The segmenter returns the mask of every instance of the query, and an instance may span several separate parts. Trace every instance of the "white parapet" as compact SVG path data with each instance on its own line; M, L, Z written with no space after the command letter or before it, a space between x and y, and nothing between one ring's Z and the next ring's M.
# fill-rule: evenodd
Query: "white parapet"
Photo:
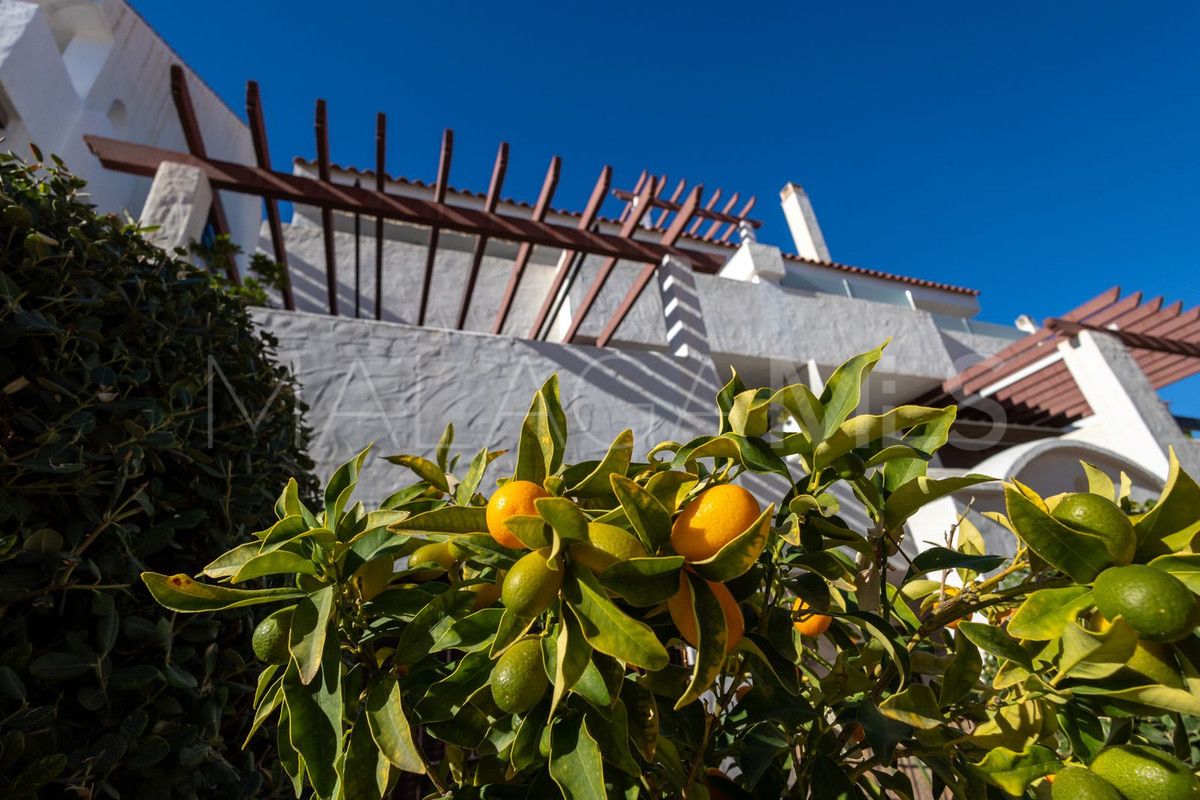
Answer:
M158 245L168 250L177 247L185 247L190 243L200 239L208 217L212 201L211 185L203 171L196 167L170 162L163 162L158 168L139 220L142 226L155 226L159 229L150 235Z

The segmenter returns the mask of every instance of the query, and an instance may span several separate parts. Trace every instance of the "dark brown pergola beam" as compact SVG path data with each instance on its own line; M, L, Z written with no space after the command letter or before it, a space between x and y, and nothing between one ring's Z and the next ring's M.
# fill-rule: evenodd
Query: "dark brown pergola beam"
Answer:
M434 203L444 204L448 183L453 150L453 130L448 128L444 130L440 149L438 169L433 191ZM418 311L418 325L424 325L431 286L433 271L440 235L440 226L434 223L431 227Z
M601 292L619 259L615 256L610 256L605 260L579 308L563 340L570 344L575 338L585 318ZM623 224L620 233L621 238L631 241L634 235L651 206L650 200L655 181L648 181L634 203L630 213ZM638 259L642 264L648 259Z
M762 221L744 218L754 206L755 198L752 198L738 215L731 214L726 211L712 211L713 207L720 196L721 189L717 189L703 208L698 208L695 213L695 218L688 231L689 236L693 235L705 220L731 224L736 228L739 224L744 223L756 229L761 227ZM651 206L664 209L663 216L670 211L678 212L682 206L676 202L677 196L673 196L670 200L651 198ZM637 193L619 189L612 192L614 197L627 202L635 198ZM735 192L731 202L727 204L726 209L732 208L738 199ZM660 221L657 227L661 227L662 215Z
M649 176L648 170L642 170L634 186L630 199L637 196L641 191L647 179L655 180ZM632 209L632 205L627 201L619 215L617 221L623 223Z
M170 79L172 96L188 148L190 153L200 158L208 158L199 124L190 96L185 74L181 65L173 64L170 68ZM229 234L230 230L227 217L221 200L214 186L211 203L211 212L217 235ZM240 276L235 257L229 256L226 265L227 276L236 285L240 285Z
M678 208L677 202L682 194L686 187L686 179L680 179L671 195L669 199L664 200L656 197L655 206L662 209L656 220L652 223L652 227L656 229L662 229L673 207Z
M492 333L497 335L501 334L533 249L533 245L524 241L519 247L504 294L501 301L493 327ZM530 218L536 221L543 221L548 211L560 177L561 158L555 154L552 158Z
M375 320L382 320L382 288L383 254L385 222L383 216L375 216L375 237L376 241L375 256ZM375 188L378 193L384 193L386 177L385 165L386 159L386 115L379 111L376 118L376 175Z
M555 302L563 288L563 284L571 270L571 266L577 254L577 250L565 250L560 254L559 263L550 287L529 333L529 339L538 339L555 306ZM608 193L613 169L606 165L602 170L577 225L577 230L586 231L591 228ZM645 171L640 182L644 183Z
M700 238L707 241L711 239L724 223L732 221L737 221L735 217L730 214L731 211L736 204L739 198L739 193L735 192L728 200L720 212L720 217L714 221Z
M327 289L330 315L338 316L337 283L337 272L335 242L331 207L321 206L321 216L326 266ZM316 102L315 117L315 131L319 178L322 183L328 184L330 180L330 163L328 143L327 113L325 100L319 98Z
M597 339L596 345L602 347L607 345L613 335L620 326L659 267L660 263L646 263L612 317ZM704 187L697 185L691 192L662 238L662 245L671 246L680 236L699 206Z
M458 314L456 327L461 331L464 327L482 260L484 256L488 239L487 234L480 234L477 238ZM490 215L494 215L507 169L509 145L501 141L495 160L494 166L485 200L484 211Z
M420 198L393 195L300 176L268 171L252 166L208 158L95 136L84 136L85 141L104 167L133 174L152 176L162 161L179 162L200 168L216 188L352 213L359 212L407 223L448 228L469 235L485 234L493 238L572 250L644 263L661 261L662 256L673 255L692 262L698 271L715 273L724 261L712 254L680 247L665 248L657 242L636 240L602 232L495 214Z
M258 82L252 80L247 82L247 94L246 99L247 113L258 166L263 169L270 170L270 156ZM295 305L285 244L277 201L265 197L264 201L270 231L275 259L282 266L284 279L282 290L282 299L287 310L294 310Z
M687 232L689 236L694 236L699 227L703 224L704 218L704 214L711 212L722 194L722 190L719 186L710 197L702 210L697 215Z
M1113 336L1132 348L1153 351L1175 355L1200 358L1200 344L1176 338L1171 338L1146 334L1120 329L1113 329L1098 325L1078 322L1057 318L1052 318L1045 321L1046 327L1072 337L1082 331L1089 331Z
M719 240L722 243L726 243L734 233L740 229L742 224L750 225L750 221L746 219L747 216L754 207L756 203L756 196L751 196L743 208L738 212L737 216L740 221L736 224L731 224Z

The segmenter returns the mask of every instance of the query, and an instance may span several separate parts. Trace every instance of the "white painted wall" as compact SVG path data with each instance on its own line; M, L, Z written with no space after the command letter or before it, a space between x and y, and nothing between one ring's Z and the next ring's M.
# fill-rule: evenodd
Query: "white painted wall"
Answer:
M0 0L0 100L10 121L3 146L29 157L28 143L35 142L46 155L58 153L75 173L88 180L88 190L101 210L137 214L143 209L151 179L105 170L82 142L84 134L96 134L185 152L187 148L170 93L169 66L184 63L124 0ZM253 164L253 148L247 126L185 65L189 88L208 154L229 160ZM251 196L221 193L234 240L252 247L256 241L262 202Z

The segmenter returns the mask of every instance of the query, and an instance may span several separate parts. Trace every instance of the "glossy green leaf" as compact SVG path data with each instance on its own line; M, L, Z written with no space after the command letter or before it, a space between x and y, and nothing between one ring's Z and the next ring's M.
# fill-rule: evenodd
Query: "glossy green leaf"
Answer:
M490 651L490 657L494 659L499 657L506 649L523 637L526 631L532 626L534 619L522 617L506 608L503 613Z
M1138 541L1135 563L1142 563L1162 554L1178 552L1186 547L1200 530L1200 516L1196 511L1200 506L1200 485L1182 469L1173 448L1170 447L1167 483L1154 507L1134 523Z
M588 519L574 502L566 498L558 497L538 498L534 503L539 515L556 531L560 539L564 541L587 541L587 533Z
M367 718L361 715L353 726L347 740L345 752L340 767L340 785L341 793L344 798L382 798L386 793L390 769L389 763L382 755L372 738Z
M183 574L170 576L149 572L142 572L141 578L157 602L170 610L187 613L217 611L265 603L296 599L306 595L302 590L292 588L239 589L200 583Z
M747 529L722 547L717 553L707 559L693 563L692 568L708 580L719 582L731 580L745 573L758 559L770 536L771 531L770 520L776 507L771 503Z
M309 685L320 669L322 657L326 649L326 640L335 602L336 586L330 585L300 599L293 612L289 634L289 650L297 669L300 680L303 684Z
M807 385L802 383L797 383L778 390L771 399L772 403L782 406L797 424L809 445L806 452L800 453L807 458L811 456L812 443L821 441L824 437L824 428L825 408Z
M573 612L569 608L564 608L557 633L552 639L544 636L542 643L547 672L553 677L553 690L550 707L547 717L552 719L556 708L565 696L578 682L591 661L592 648L587 642Z
M222 554L203 568L202 574L213 579L231 578L248 561L260 554L261 542L255 541L240 545Z
M1070 586L1038 590L1029 595L1008 623L1008 632L1016 638L1040 641L1048 641L1062 636L1063 630L1085 610L1092 605L1092 591L1084 586Z
M979 649L965 636L954 636L954 654L946 668L939 694L939 705L945 707L960 703L978 684L982 673L983 663Z
M341 520L343 512L355 488L363 464L372 447L368 446L351 459L337 468L329 480L324 493L325 525L329 528L336 531Z
M614 564L602 573L599 578L601 584L619 595L634 606L649 607L664 602L679 590L678 574L684 563L683 557L678 556L634 558Z
M1003 747L998 747L989 751L981 761L973 766L984 776L987 782L999 788L1012 796L1022 796L1029 784L1038 778L1057 772L1062 766L1056 754L1048 748L1041 745L1033 744L1020 753Z
M1072 620L1066 625L1062 634L1062 653L1059 660L1059 673L1056 681L1065 678L1100 679L1108 677L1124 667L1133 655L1138 643L1137 635L1129 624L1121 617L1116 617L1101 631L1089 631Z
M421 774L425 771L423 762L413 738L411 728L403 707L401 690L394 678L386 677L371 687L367 694L365 711L372 737L384 757L398 769L405 772Z
M634 436L631 429L624 429L615 439L602 459L593 470L573 485L568 487L568 493L584 497L601 497L610 495L612 488L609 476L616 475L624 477L627 473L632 460L634 444Z
M1109 688L1103 685L1088 685L1084 684L1071 687L1072 693L1076 695L1103 695L1105 699L1124 701L1153 707L1166 712L1174 712L1196 716L1200 716L1200 698L1186 690L1173 688L1158 684L1120 688Z
M735 370L730 368L731 375L730 379L719 391L716 397L716 401L720 422L720 433L729 432L729 414L732 408L735 396L746 389Z
M762 437L769 429L769 413L772 396L771 389L760 388L739 392L733 399L728 418L730 432L743 436Z
M672 523L670 514L654 497L636 482L618 475L611 475L610 480L614 494L634 531L649 553L654 554L669 541Z
M558 375L552 375L535 395L521 426L514 479L531 481L540 484L561 465L567 435L565 417L559 397Z
M1111 477L1098 468L1086 462L1080 462L1088 482L1088 492L1102 496L1114 503L1118 502L1117 491Z
M959 622L958 632L968 638L979 648L999 658L1011 660L1028 670L1033 671L1032 661L1029 654L1020 644L1000 628L987 624L964 621Z
M740 459L741 453L737 443L730 435L724 434L716 437L706 436L698 437L688 442L677 451L671 462L674 470L687 471L690 463L703 458L725 458Z
M691 586L692 609L697 621L698 641L690 679L687 687L675 705L675 709L679 710L696 700L710 688L719 676L727 656L728 633L723 609L705 580L689 573L683 573Z
M460 616L472 606L476 596L474 592L453 588L435 597L413 617L413 621L406 626L396 645L394 657L398 663L412 663L429 653L434 644L434 630L436 623L448 616Z
M884 525L890 530L896 530L915 513L929 503L974 485L993 481L993 478L978 474L968 475L937 479L920 475L897 487L887 499L884 508Z
M542 516L515 515L505 520L505 524L512 533L528 548L532 550L538 550L552 545L554 540L551 527Z
M1200 554L1175 554L1161 556L1151 561L1149 565L1172 575L1181 581L1194 593L1200 594Z
M883 349L889 342L885 342L877 348L852 357L835 369L826 382L819 400L823 409L821 440L828 439L847 419L857 408L860 402L862 386L872 370L881 358Z
M943 547L935 546L921 552L911 560L904 582L912 578L931 572L962 568L982 573L994 569L1004 563L1005 559L1001 556L975 555L960 552Z
M322 797L331 797L337 784L336 765L341 755L342 735L341 713L342 709L340 662L335 641L328 639L330 668L320 670L319 678L306 685L301 683L293 667L283 681L284 695L290 718L289 732L291 744L299 754L315 791Z
M697 476L693 473L671 470L666 470L655 473L647 480L645 488L662 506L670 514L674 513L682 504L686 497L698 482Z
M486 509L482 507L455 506L451 505L438 508L408 517L389 526L392 531L419 537L429 534L457 534L486 533L488 529L486 521Z
M611 602L588 569L568 571L564 585L565 597L578 618L585 638L598 651L647 670L659 670L666 666L668 658L665 648L647 625L628 616Z
M317 565L309 558L287 550L273 550L251 558L238 569L231 582L236 584L268 575L282 574L297 575L313 575L317 573Z
M942 415L930 421L914 427L905 434L901 441L903 446L913 449L916 453L910 458L888 458L883 469L884 488L889 492L893 492L900 487L926 474L930 457L948 442L950 431L956 418L957 409L954 405L942 409Z
M855 719L862 727L867 740L873 750L883 764L890 764L895 750L899 743L911 737L914 729L912 725L888 717L873 702L863 702L857 707Z
M1113 562L1103 541L1096 536L1070 528L1051 516L1016 488L1010 485L1005 488L1006 505L1008 517L1018 536L1039 556L1049 564L1070 576L1075 582L1083 584L1091 583L1099 573Z
M485 608L465 616L446 616L439 620L430 631L435 638L429 652L434 653L450 649L463 652L474 652L491 646L499 626L504 609L500 608Z
M455 488L455 503L459 505L468 505L477 492L488 465L497 458L503 455L508 451L490 451L486 448L482 448L472 459L462 480Z
M606 800L602 755L596 740L589 731L586 719L582 725L559 719L554 723L551 734L551 753L549 765L550 775L561 791L565 800Z
M449 452L452 446L454 439L454 427L452 423L447 423L435 449L435 461L440 470L443 474L450 471L451 465L449 457Z
M924 730L933 729L945 722L937 699L929 687L918 683L913 683L901 692L889 696L879 704L879 710L890 719Z
M598 714L589 712L586 716L589 732L593 734L601 750L604 760L632 778L640 778L642 771L629 749L630 731L627 708L620 699L613 705L611 719L604 719Z
M402 454L384 457L390 463L406 467L411 470L422 480L428 483L444 493L449 493L449 487L444 470L437 464L419 456Z

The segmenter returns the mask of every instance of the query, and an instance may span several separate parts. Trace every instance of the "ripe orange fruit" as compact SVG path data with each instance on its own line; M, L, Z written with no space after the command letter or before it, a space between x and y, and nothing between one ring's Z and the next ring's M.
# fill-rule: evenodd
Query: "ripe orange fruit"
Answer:
M804 636L816 638L824 634L830 626L832 621L831 616L813 612L800 615L794 622L794 628ZM809 608L808 604L801 598L796 598L792 607L793 612L802 611Z
M506 525L506 520L513 516L537 516L534 500L551 496L541 485L530 481L514 480L502 485L489 499L486 509L486 520L489 533L499 544L516 549L526 549L526 547Z
M722 547L747 530L759 517L761 510L758 502L751 493L742 487L730 484L722 484L707 489L689 503L674 521L671 533L671 543L676 552L688 561L702 561L716 554Z
M667 601L667 606L670 617L684 640L693 647L698 646L699 637L697 620L692 607L692 592L690 583L685 573L680 571L680 590ZM744 619L738 604L724 584L710 581L706 581L722 609L725 619L727 635L726 652L731 653L744 636Z

